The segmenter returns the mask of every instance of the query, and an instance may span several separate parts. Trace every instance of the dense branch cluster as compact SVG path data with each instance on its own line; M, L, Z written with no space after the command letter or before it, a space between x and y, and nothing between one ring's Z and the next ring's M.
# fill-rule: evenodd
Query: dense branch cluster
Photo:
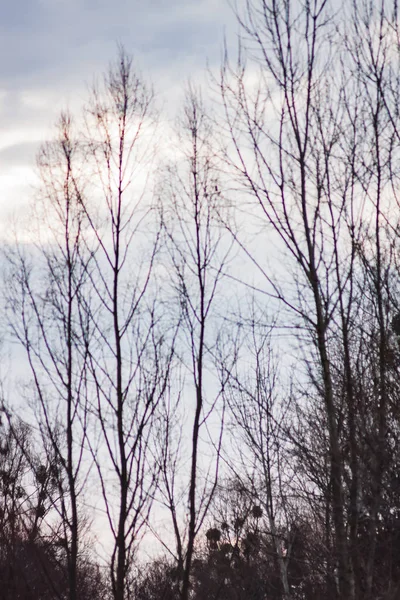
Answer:
M40 181L28 226L4 249L4 330L25 354L24 384L3 395L0 431L0 594L3 599L101 600L394 600L400 597L400 237L400 25L397 0L345 0L340 8L331 0L246 0L237 15L241 34L236 62L226 53L218 76L211 72L207 98L191 83L174 127L160 119L154 94L123 49L79 115L62 114L54 140L44 145L37 158Z

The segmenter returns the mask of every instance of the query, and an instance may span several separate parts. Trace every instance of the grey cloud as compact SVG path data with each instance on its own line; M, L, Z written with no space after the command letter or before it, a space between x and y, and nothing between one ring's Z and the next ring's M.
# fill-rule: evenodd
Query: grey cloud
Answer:
M102 73L116 54L116 42L122 43L135 57L138 66L155 85L156 90L167 93L170 106L176 103L179 87L189 76L196 80L209 58L211 63L218 64L225 25L233 24L234 18L226 0L114 0L21 0L17 2L3 2L0 24L0 52L2 56L0 71L0 145L4 146L0 154L0 173L21 165L33 164L35 152L62 108L80 106L86 97L85 83L91 83L94 76ZM27 141L21 143L25 131Z
M24 143L14 144L1 149L0 152L0 172L4 172L5 169L9 170L16 167L29 166L33 164L36 154L38 150L39 142L28 142Z
M178 60L182 55L200 52L204 61L207 49L212 53L221 41L223 25L232 16L226 3L222 1L217 5L223 8L215 8L216 2L187 0L176 1L156 0L145 2L122 0L112 3L107 0L86 1L82 0L56 1L23 0L17 4L9 3L1 28L0 52L7 58L0 73L0 83L8 80L18 87L22 84L21 77L29 83L38 78L44 80L48 77L53 79L62 78L63 69L84 71L86 63L103 65L110 57L116 41L121 41L133 53L140 54L146 68L163 63L169 68L169 60Z

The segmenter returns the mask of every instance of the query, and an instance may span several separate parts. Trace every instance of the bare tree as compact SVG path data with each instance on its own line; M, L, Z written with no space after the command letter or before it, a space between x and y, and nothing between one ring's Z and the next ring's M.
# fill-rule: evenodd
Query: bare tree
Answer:
M116 65L111 67L101 84L95 86L79 122L79 134L75 136L69 116L61 117L58 140L43 147L38 158L43 185L36 208L39 228L33 232L34 255L30 257L21 244L9 252L9 321L14 334L26 349L40 409L39 428L53 455L48 459L57 479L55 507L59 512L64 531L62 535L70 567L70 597L76 600L80 516L77 504L92 460L97 468L97 481L103 500L95 506L106 511L112 540L110 571L114 598L120 600L129 597L129 570L150 510L157 479L157 467L153 452L154 430L159 419L158 408L168 382L172 356L171 344L164 328L151 277L159 245L160 229L151 206L150 181L156 121L153 92L133 69L132 61L121 49ZM90 480L92 486L96 480L92 472Z
M80 302L88 326L85 338L93 399L91 410L95 417L95 425L88 440L96 465L113 543L111 558L111 574L114 599L119 600L130 597L128 573L150 510L157 479L157 469L152 453L153 433L158 417L158 408L168 381L172 353L167 348L165 332L160 327L161 314L154 294L149 294L159 242L159 227L151 209L150 176L154 152L154 137L156 122L153 93L133 67L131 59L121 50L116 64L111 67L102 84L94 89L85 113L85 137L86 167L90 184L88 189L80 189L80 201L90 233L86 239L92 258L89 272L90 292Z
M86 391L86 352L81 340L82 316L79 306L79 299L85 285L88 259L82 243L83 213L76 191L76 182L80 176L80 159L78 146L73 137L70 118L65 115L60 118L57 141L43 146L38 158L39 171L42 183L31 219L30 240L28 244L18 243L8 251L7 297L8 321L13 334L25 349L32 377L32 387L28 393L37 423L48 454L47 465L36 466L44 471L40 475L43 484L52 478L57 483L53 486L51 507L59 516L61 527L60 537L65 545L68 567L68 591L70 600L77 600L77 568L81 517L79 509L79 499L86 476L88 465L83 462L88 410L88 400ZM43 517L45 504L41 503L36 516ZM43 488L42 498L51 492L49 488Z
M176 541L176 550L181 582L180 600L188 600L190 593L190 580L196 537L208 512L218 478L219 456L222 437L224 408L220 391L224 381L211 370L217 350L218 328L215 311L220 283L223 276L231 245L225 238L221 226L219 212L222 206L220 184L217 174L217 158L212 143L212 127L199 93L189 85L179 125L178 139L180 147L177 163L170 167L164 189L168 188L168 203L162 202L161 210L170 262L169 270L174 292L173 300L180 308L179 319L180 325L177 343L183 366L183 372L188 374L189 382L182 387L180 405L191 415L190 466L187 480L187 529L180 527L176 491L179 487L179 444L184 449L185 433L177 431L170 433L162 455L162 494L171 514ZM212 452L210 459L202 459L202 451ZM206 373L215 380L212 386L206 383ZM174 446L173 435L181 441ZM172 423L171 418L167 423L166 432ZM194 403L188 401L193 392Z
M303 395L301 403L315 402L314 415L320 415L318 405L322 401L323 417L320 421L328 449L329 487L325 487L334 530L334 557L338 578L338 593L341 598L373 597L378 592L373 581L377 573L376 554L379 515L382 510L383 481L387 458L390 323L395 307L390 288L397 289L393 269L398 218L396 195L398 172L395 147L397 91L396 80L398 21L396 3L344 3L343 18L327 0L313 2L250 0L238 18L244 35L237 67L233 68L227 59L222 70L220 87L231 144L226 153L227 162L234 167L243 191L256 201L250 211L274 233L277 246L285 260L285 275L272 263L267 270L259 251L235 234L236 241L259 273L259 287L285 309L286 326L296 327L294 338L303 355L304 375L316 393ZM368 365L370 359L374 362L374 402L366 407L360 394L360 364ZM362 507L370 493L374 499L369 510L369 545L367 561L360 545ZM374 349L374 357L365 350L368 338ZM364 487L367 476L372 486L368 493ZM251 66L245 64L246 49Z
M237 356L234 369L227 377L226 396L234 421L231 446L227 449L227 463L241 482L243 488L266 516L275 559L280 575L283 598L288 599L292 598L288 575L291 554L292 540L290 534L291 523L295 517L294 503L291 498L290 478L293 477L288 460L288 447L290 439L286 432L290 429L287 401L282 401L285 391L279 379L277 360L272 349L271 331L256 320L254 312L250 320L248 336L243 334L236 340L234 352ZM239 444L238 460L232 465L229 455ZM286 534L282 535L284 529Z

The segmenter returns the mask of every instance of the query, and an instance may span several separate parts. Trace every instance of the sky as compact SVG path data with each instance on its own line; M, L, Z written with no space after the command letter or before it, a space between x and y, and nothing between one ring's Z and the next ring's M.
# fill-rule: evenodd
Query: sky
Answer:
M11 218L18 220L27 209L34 196L35 174L35 157L41 143L50 138L54 125L61 110L68 108L75 113L85 102L88 89L96 76L101 76L116 56L118 44L122 44L143 74L153 84L167 115L172 115L179 105L186 81L190 78L194 81L204 80L206 66L217 69L221 60L224 38L237 30L234 14L227 0L112 0L22 0L12 2L2 1L0 12L0 154L0 240L8 239ZM21 348L7 349L12 354L6 358L7 370L13 365L13 377L9 377L10 385L26 371L27 366Z
M24 209L30 198L35 180L34 175L35 156L41 143L50 137L52 129L61 110L68 108L74 113L84 103L88 88L95 78L105 71L117 53L117 45L122 44L145 76L152 82L168 114L173 114L181 95L181 90L188 78L196 81L203 78L207 62L211 68L218 68L221 58L224 36L230 37L237 29L234 14L227 0L77 0L20 0L16 2L2 2L0 13L0 54L2 58L0 70L0 237L9 230L9 218Z
M14 227L22 220L35 196L35 158L41 144L52 136L55 124L61 111L67 108L74 112L79 110L85 102L90 84L103 73L117 56L118 44L122 44L142 73L153 85L167 116L176 112L182 99L184 85L190 77L194 81L204 80L207 64L212 68L219 69L225 35L235 40L237 29L236 20L228 0L112 0L20 0L14 3L3 0L0 4L0 170L0 242L12 241ZM15 346L10 357L5 361L9 372L12 363L14 378L26 373L26 362Z

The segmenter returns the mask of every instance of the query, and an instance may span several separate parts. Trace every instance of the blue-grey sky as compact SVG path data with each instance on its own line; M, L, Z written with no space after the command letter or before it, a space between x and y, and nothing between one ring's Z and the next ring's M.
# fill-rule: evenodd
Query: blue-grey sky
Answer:
M35 155L39 144L47 138L61 109L69 107L72 111L84 102L87 87L96 75L101 74L116 55L117 43L121 43L134 57L139 68L149 78L171 114L179 98L179 91L189 77L195 80L203 76L207 60L211 66L217 67L220 61L224 34L231 38L236 32L235 18L227 0L129 0L20 0L16 2L3 2L0 12L0 147L0 219L3 231L6 215L26 202L32 177Z

